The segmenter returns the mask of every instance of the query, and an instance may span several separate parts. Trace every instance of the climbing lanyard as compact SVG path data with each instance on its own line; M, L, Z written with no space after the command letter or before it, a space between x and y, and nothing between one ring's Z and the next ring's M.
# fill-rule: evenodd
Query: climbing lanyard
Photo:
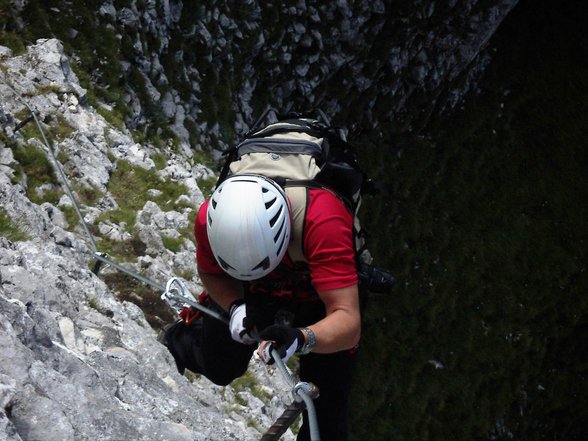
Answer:
M290 371L281 358L277 350L272 349L271 354L279 370L292 390L294 401L283 413L261 439L263 441L268 441L277 440L294 421L299 414L306 408L308 416L311 439L313 441L320 441L318 425L313 399L317 398L319 394L318 388L311 383L306 382L296 381ZM165 291L162 295L162 299L165 298L172 300L178 303L193 307L210 316L228 324L228 319L224 316L194 301L188 294L186 284L176 282L177 287L173 287L173 277L168 283Z

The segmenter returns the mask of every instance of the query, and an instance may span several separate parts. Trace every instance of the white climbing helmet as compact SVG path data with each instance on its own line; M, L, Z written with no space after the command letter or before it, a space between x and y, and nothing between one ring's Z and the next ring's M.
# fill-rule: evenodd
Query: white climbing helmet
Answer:
M232 176L224 181L215 191L210 200L207 211L207 233L214 257L223 270L236 279L245 280L253 280L263 277L277 267L287 251L291 234L290 213L287 198L282 188L273 181L261 175L244 174Z

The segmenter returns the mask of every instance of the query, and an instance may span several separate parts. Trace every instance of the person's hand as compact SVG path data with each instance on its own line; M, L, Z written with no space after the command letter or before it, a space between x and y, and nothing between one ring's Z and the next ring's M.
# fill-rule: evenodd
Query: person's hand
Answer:
M251 307L247 307L244 300L240 299L234 302L233 302L229 310L230 318L229 326L232 338L236 341L248 345L256 343L259 339L257 335L256 324L251 311Z
M305 338L303 332L299 329L281 325L271 325L262 331L258 337L263 341L258 349L258 353L263 362L272 365L275 361L271 353L274 348L285 363L295 353L302 348L305 342Z

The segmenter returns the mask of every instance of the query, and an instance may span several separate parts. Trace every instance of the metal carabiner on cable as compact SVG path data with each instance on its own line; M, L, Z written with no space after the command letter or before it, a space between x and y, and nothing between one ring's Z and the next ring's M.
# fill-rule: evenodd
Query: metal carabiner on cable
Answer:
M320 441L320 436L317 418L313 400L319 396L319 390L314 384L306 382L295 382L289 370L276 350L272 349L271 354L278 368L282 373L288 383L291 387L295 402L299 403L303 402L307 412L310 432L311 441ZM263 441L277 438L261 438ZM291 408L287 408L282 416ZM304 410L298 406L297 408L301 411Z

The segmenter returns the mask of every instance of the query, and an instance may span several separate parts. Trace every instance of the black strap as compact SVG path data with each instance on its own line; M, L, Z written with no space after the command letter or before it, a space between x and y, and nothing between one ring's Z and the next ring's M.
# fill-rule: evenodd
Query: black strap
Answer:
M346 207L354 214L354 204L348 199L342 195L338 192L326 186L315 180L286 180L284 185L280 185L284 188L289 187L306 187L312 189L317 189L324 190L328 191L334 195L343 202Z
M225 160L215 187L216 188L226 179L229 173L231 163L235 161L237 156L237 147L233 147L223 152L223 156L225 156Z

